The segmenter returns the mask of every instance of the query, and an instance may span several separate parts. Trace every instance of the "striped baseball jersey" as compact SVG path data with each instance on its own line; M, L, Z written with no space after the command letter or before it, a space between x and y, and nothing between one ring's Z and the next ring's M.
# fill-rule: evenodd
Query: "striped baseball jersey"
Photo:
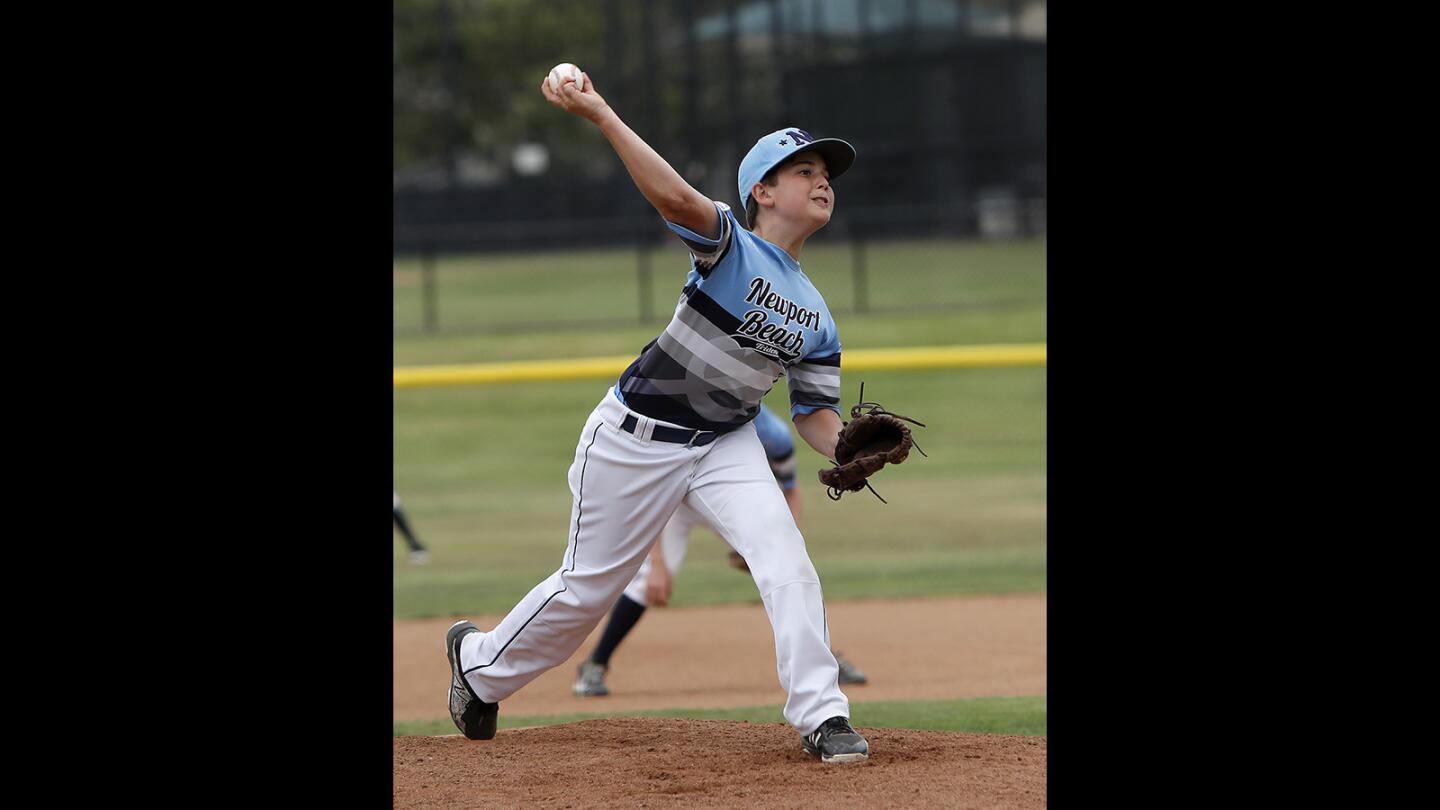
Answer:
M782 374L788 376L792 417L824 408L839 411L841 346L836 327L823 299L795 259L782 249L741 227L728 205L715 200L721 226L719 238L711 239L667 221L692 252L692 266L671 322L622 374L615 391L629 408L649 417L695 429L729 431L755 418L761 402Z

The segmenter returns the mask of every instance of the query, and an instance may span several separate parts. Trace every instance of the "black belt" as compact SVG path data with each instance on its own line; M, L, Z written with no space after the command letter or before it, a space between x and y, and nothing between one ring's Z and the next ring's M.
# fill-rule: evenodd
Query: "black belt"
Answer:
M653 429L651 439L656 440L693 446L704 446L714 441L721 434L713 431L668 428L657 424ZM627 414L621 425L621 429L634 435L638 420L634 414Z

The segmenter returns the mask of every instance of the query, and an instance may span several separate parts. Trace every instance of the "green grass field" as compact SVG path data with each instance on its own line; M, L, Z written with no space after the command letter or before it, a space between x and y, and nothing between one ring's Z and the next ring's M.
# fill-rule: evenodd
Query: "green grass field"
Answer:
M924 701L881 701L850 704L854 726L1037 736L1047 734L1047 697L1023 697ZM625 712L623 716L724 720L757 723L783 723L782 706L774 705L732 709L710 710L681 709ZM502 710L497 717L499 729L559 724L611 716L606 713L583 713L559 715L510 717ZM456 726L447 718L430 721L397 722L393 724L393 736L457 734Z
M927 454L884 472L874 483L889 505L864 492L829 502L814 475L826 462L796 438L806 510L801 524L829 600L1046 591L1047 374L1045 367L846 373L842 387L843 405L853 404L863 378L868 398L928 424L914 433ZM393 614L397 619L504 612L561 563L571 504L565 477L584 421L609 384L584 381L396 390L393 401L394 485L413 524L434 555L431 566L411 567L398 536L393 543ZM442 334L421 335L418 262L396 261L394 362L397 366L634 354L656 335L672 309L687 267L684 251L668 245L654 257L655 322L638 323L633 250L442 258L438 277ZM871 244L867 250L871 313L855 313L847 244L826 242L806 248L804 267L833 307L844 348L1046 342L1046 267L1043 241L993 243L917 241ZM949 729L1044 734L1044 697L1016 703L857 704L856 724L921 728L918 722L977 722L979 706L998 707L994 728L950 725ZM698 531L675 589L675 606L759 601L753 583L728 568L724 546L705 531ZM532 320L613 318L615 325L496 331ZM733 718L778 723L778 709L764 707ZM783 378L766 402L788 414L788 393ZM504 718L502 724L560 723L556 718ZM396 733L452 733L448 720L432 727ZM665 716L710 717L731 714L663 712Z
M910 462L887 471L873 483L891 504L880 504L867 491L831 503L814 477L823 460L802 443L799 449L806 500L803 530L830 599L964 593L1035 592L1045 590L1045 368L867 373L867 396L928 423L914 432L929 458L913 454ZM400 390L394 396L394 476L408 515L436 559L431 566L409 566L402 542L394 542L394 616L401 618L503 612L558 566L565 546L571 502L565 476L585 417L607 388L604 382L581 382ZM757 600L753 583L727 567L723 545L704 530L698 532L676 588L676 606ZM788 393L779 386L766 401L783 408ZM842 383L847 402L858 394L859 379Z
M654 251L650 283L653 319L640 323L635 249L616 249L440 257L436 265L439 335L418 334L424 320L419 260L397 260L394 265L394 363L398 366L624 354L638 352L668 320L684 284L688 261L679 243L665 243ZM1046 293L1045 247L1042 241L980 242L918 240L871 243L866 250L869 314L856 315L850 246L842 241L807 245L803 265L839 321L842 343L849 348L1045 341ZM518 331L523 325L548 321L561 327L534 326ZM608 321L604 326L583 326L597 320Z

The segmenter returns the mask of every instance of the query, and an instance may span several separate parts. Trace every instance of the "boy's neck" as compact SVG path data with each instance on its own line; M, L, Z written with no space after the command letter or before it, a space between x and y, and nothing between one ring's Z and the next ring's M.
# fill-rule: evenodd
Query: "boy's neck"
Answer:
M798 263L800 254L805 242L814 231L805 232L798 229L784 227L785 223L763 221L758 223L752 233L784 250Z

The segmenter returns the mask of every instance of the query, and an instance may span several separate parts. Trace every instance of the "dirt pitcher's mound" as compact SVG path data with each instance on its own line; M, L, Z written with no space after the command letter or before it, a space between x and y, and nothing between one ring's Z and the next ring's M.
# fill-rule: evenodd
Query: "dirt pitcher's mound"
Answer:
M398 737L393 740L395 808L442 807L647 807L652 808L699 807L810 808L836 805L871 808L1042 808L1046 806L1047 739L1038 737L859 728L871 745L871 759L856 765L826 765L802 752L798 734L786 725L652 718L609 718L554 726L500 731L493 741L470 741L458 735L437 737Z

